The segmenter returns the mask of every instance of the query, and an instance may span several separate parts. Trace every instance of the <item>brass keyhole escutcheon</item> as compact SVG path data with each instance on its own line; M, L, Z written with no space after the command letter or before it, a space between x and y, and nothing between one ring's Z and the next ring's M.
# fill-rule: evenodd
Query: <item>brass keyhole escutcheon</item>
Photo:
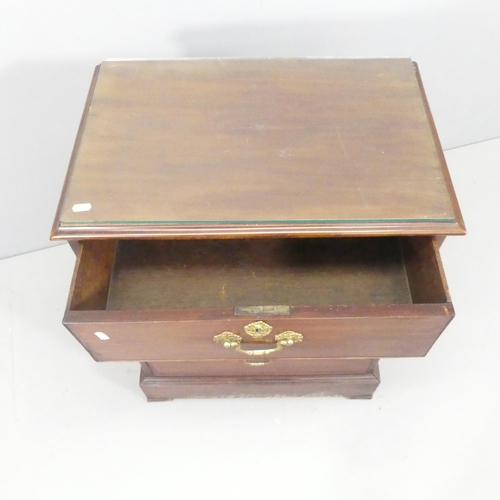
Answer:
M297 343L302 342L304 336L299 333L291 331L286 331L276 335L274 338L276 345L267 349L268 343L261 344L251 343L260 347L253 349L242 348L243 337L235 333L227 331L213 337L213 341L217 343L222 344L224 348L235 348L236 351L252 356L257 356L268 355L281 350L285 347L290 347ZM255 339L261 339L270 334L273 328L272 326L262 321L258 321L249 324L244 327L245 333Z

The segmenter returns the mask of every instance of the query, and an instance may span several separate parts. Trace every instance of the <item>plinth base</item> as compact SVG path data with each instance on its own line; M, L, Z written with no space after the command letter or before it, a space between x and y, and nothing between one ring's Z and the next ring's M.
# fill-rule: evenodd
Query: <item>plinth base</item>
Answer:
M146 363L141 364L140 386L149 401L164 401L181 398L249 397L310 396L338 396L354 399L370 399L380 382L378 360L373 360L369 372L360 374L311 375L289 376L268 376L264 377L252 376L155 376L151 371Z

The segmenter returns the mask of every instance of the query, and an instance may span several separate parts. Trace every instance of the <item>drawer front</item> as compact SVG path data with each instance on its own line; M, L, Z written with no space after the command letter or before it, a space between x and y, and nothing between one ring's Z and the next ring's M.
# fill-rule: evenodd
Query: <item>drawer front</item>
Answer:
M230 317L223 319L164 320L160 311L138 311L133 314L125 311L67 312L65 320L65 325L97 361L150 361L226 359L257 359L265 348L264 356L274 359L315 358L369 358L419 356L424 356L452 318L454 313L451 304L412 304L408 305L343 308L329 308L329 315L300 311L288 317L262 318L246 318ZM255 339L246 333L245 327L256 321L263 321L272 327L272 332L262 339ZM293 344L279 347L274 338L276 334L291 331L301 335L302 340ZM216 339L222 332L229 332L242 338L241 344L226 347Z
M146 363L152 376L159 377L202 376L259 376L336 375L365 374L373 371L377 360L367 359L326 359L322 358L304 359L273 359L269 357L259 359L219 360L200 360L160 362L150 362Z
M380 383L380 379L377 360L373 359L367 372L353 373L349 372L338 374L333 373L325 374L304 375L296 373L292 376L269 374L265 376L257 376L217 374L180 376L176 375L155 375L151 370L150 363L141 363L140 387L150 401L164 401L178 398L223 397L306 396L341 396L349 398L355 398L370 399Z
M97 361L251 360L266 357L272 359L367 358L424 356L454 315L447 288L436 240L424 238L307 241L303 242L279 240L272 242L237 242L228 246L221 242L133 242L89 241L81 244L64 324Z

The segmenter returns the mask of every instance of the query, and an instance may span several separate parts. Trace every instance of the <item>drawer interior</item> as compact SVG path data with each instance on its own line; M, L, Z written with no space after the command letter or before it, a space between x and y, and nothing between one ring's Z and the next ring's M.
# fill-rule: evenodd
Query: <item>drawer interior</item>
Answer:
M74 280L70 310L130 310L188 308L223 308L266 305L309 306L430 303L445 303L448 299L436 243L431 237L385 238L291 238L207 240L96 240L83 242Z

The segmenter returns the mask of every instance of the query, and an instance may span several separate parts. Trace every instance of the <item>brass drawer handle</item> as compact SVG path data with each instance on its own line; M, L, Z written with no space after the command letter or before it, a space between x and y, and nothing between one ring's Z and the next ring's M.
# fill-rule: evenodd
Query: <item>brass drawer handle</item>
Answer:
M226 348L235 348L235 350L250 356L258 356L267 355L281 350L285 347L289 347L304 340L302 334L291 331L286 331L276 335L274 338L276 345L267 349L268 343L258 344L253 342L251 346L260 346L255 349L250 349L242 347L243 338L239 335L227 331L217 335L213 339L216 343L220 343ZM244 329L247 334L254 338L262 338L270 333L273 327L262 321L258 321L245 326Z

